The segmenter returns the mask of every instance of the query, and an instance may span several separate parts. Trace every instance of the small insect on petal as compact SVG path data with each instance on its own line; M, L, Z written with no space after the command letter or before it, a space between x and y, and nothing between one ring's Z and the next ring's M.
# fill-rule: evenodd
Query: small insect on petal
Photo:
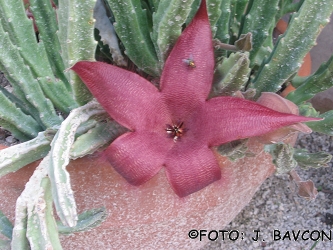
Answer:
M193 59L193 57L191 54L188 59L183 59L183 61L184 63L192 68L195 68L196 67L195 63Z

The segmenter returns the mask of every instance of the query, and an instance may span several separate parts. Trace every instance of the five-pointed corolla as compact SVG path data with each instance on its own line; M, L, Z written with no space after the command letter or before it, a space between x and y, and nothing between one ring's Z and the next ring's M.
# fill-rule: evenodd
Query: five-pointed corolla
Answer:
M200 8L192 21L178 39L166 62L161 76L159 89L145 79L136 74L106 63L82 61L75 64L72 68L80 77L92 93L113 119L130 130L113 141L105 152L107 159L116 170L120 174L130 183L134 185L143 184L159 172L161 168L165 167L167 177L175 193L181 197L186 196L203 188L221 178L221 172L213 151L215 146L238 139L261 135L285 126L316 119L278 112L251 101L239 98L229 97L218 97L207 99L212 86L214 66L214 58L211 32L204 0Z

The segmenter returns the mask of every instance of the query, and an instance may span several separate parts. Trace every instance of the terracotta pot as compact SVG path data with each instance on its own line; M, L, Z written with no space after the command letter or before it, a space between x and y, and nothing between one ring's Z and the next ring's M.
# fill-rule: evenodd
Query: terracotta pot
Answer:
M190 239L188 234L191 229L204 230L221 230L247 205L263 181L273 173L275 168L272 164L271 157L262 151L262 145L254 139L250 139L249 144L250 151L257 153L257 157L248 157L231 163L227 158L217 155L222 171L222 179L195 193L182 199L178 198L171 189L166 178L164 170L160 171L155 177L140 187L131 186L107 163L102 158L87 157L78 160L72 161L68 167L79 212L89 209L104 206L108 208L108 218L101 226L90 231L69 236L61 236L62 244L64 249L91 249L96 248L107 249L198 249L208 242L207 237ZM33 163L12 174L7 175L0 179L0 197L7 197L0 203L0 209L14 222L14 213L15 201L22 191L37 164Z
M109 214L107 220L99 227L91 231L61 238L64 249L91 249L95 247L106 249L194 249L202 247L208 240L205 236L201 239L190 239L188 233L192 230L222 230L249 202L263 181L274 172L275 168L272 162L271 156L263 151L263 145L259 142L281 141L283 137L286 143L294 144L298 134L290 134L291 131L297 131L309 132L309 128L303 124L295 124L288 127L281 128L261 136L249 139L247 146L254 157L249 157L232 162L225 157L215 154L222 171L222 179L195 193L183 198L176 196L170 186L163 169L154 177L145 184L138 187L131 186L106 162L100 157L89 157L71 162L67 168L70 172L73 189L79 212L89 209L105 206ZM36 164L32 164L14 173L0 179L0 195L7 198L0 205L1 209L13 220L15 201L22 191ZM258 99L258 103L281 112L297 114L298 110L296 105L272 93L265 93Z
M312 62L310 53L311 52L307 53L303 60L303 63L300 68L298 72L298 76L308 76L311 74ZM277 35L283 34L286 30L288 26L287 22L281 19L280 19L276 25ZM294 88L291 83L282 91L281 96L285 97L291 92L295 90L295 86Z

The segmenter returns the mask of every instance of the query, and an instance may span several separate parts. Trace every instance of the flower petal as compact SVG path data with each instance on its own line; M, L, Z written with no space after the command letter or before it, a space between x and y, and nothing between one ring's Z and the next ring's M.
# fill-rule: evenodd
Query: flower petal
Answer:
M163 166L167 153L174 143L170 138L161 136L160 134L147 132L129 132L117 138L104 152L108 160L118 173L124 177L131 185L140 185L144 183L154 176Z
M203 0L197 13L189 25L179 37L165 64L161 78L161 91L169 108L172 112L175 120L179 120L186 119L187 115L207 98L210 91L213 77L214 63L214 58L211 31L207 13L205 0ZM195 66L194 68L189 64L192 60Z
M280 112L294 114L298 115L299 114L299 110L297 105L290 101L282 97L275 93L269 92L263 92L256 102L260 104L261 105Z
M259 98L256 102L264 106L279 112L292 114L299 115L299 111L298 106L294 103L284 98L277 94L270 92L263 92ZM292 132L293 131L299 131L303 133L310 133L313 131L307 125L300 123L289 126Z
M301 122L320 120L319 118L306 117L278 112L251 101L239 98L229 97L218 97L208 100L201 111L200 118L196 120L195 131L199 138L207 138L209 146L216 146L231 141L239 139L252 137L261 135L277 129L286 126Z
M264 106L274 110L280 112L298 115L299 111L298 106L292 102L274 93L270 92L263 92L259 98L256 102ZM298 131L305 133L310 133L313 131L308 126L302 123L298 123L296 124L281 128L265 134L259 137L258 138L260 142L268 144L269 143L274 143L281 142L287 138L291 137Z
M221 178L221 171L217 161L212 150L202 144L188 141L185 142L180 139L168 153L165 165L166 165L166 171L167 177L173 189L178 196L183 197L195 192L205 187Z
M80 61L74 65L71 69L77 73L98 101L113 118L122 125L130 129L137 130L146 130L163 129L166 123L170 123L168 112L164 104L161 99L161 94L157 88L147 80L132 72L116 67L112 65L100 62L96 62ZM152 114L159 114L157 115L150 115Z

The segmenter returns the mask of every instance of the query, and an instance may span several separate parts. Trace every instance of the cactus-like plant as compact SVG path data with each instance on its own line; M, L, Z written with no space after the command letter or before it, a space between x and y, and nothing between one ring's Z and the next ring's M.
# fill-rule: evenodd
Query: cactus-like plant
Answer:
M304 78L295 76L305 55L315 43L316 38L329 19L333 6L329 0L302 0L294 4L292 0L203 0L201 4L196 0L68 0L30 0L30 6L24 6L22 0L0 1L0 69L9 81L10 87L0 86L0 126L13 134L21 143L0 151L0 176L13 172L38 159L42 159L16 203L16 215L14 228L1 212L0 232L11 241L0 241L3 246L11 244L13 249L44 249L51 246L55 249L61 249L58 233L67 233L85 230L97 225L105 218L105 209L94 209L78 215L69 175L66 168L70 160L85 156L111 144L111 149L107 149L107 156L119 173L134 184L141 184L153 176L165 162L175 165L174 159L191 160L198 175L193 177L191 170L178 170L173 165L168 177L177 194L184 196L196 191L220 178L220 172L216 170L216 161L208 147L218 147L218 152L232 156L234 160L247 154L246 140L239 141L233 145L226 142L260 135L283 126L305 121L320 120L305 123L313 130L333 135L333 110L319 115L307 101L316 94L332 86L332 57L311 76ZM279 173L290 172L298 164L308 167L327 163L332 157L326 154L316 154L315 159L304 151L296 151L286 144L273 144L265 140L265 150L271 153ZM273 97L263 92L278 92L291 82L297 89L285 97L299 106L301 115L326 119L307 118L285 113L294 113L286 110L277 112L265 107L265 100ZM164 121L170 110L178 114L186 114L192 129L200 134L197 153L208 157L195 158L189 146L176 148L186 140L186 129L181 121L176 121L162 129L150 127ZM144 146L145 152L154 151L158 156L153 162L156 166L137 165L141 160L149 161L130 147L137 147L138 142L133 139L128 141L129 134L136 134L149 136L171 133L172 138L164 138L167 146L160 146L155 140L139 139L151 147ZM272 32L278 20L287 13L292 13L287 31L273 44ZM143 104L152 106L140 113L128 110L136 105ZM188 115L196 111L205 122L198 122ZM53 215L53 203L61 222L56 222ZM103 62L78 62L96 59L116 66L108 66ZM253 110L257 110L252 123L244 121L253 115ZM174 85L178 73L183 85ZM158 149L171 152L171 158L162 154ZM141 115L152 122L145 127ZM33 20L26 16L27 7L32 12ZM125 70L120 67L139 73L141 77ZM161 93L151 83L161 86ZM206 170L200 165L208 161ZM295 129L309 131L296 125ZM207 95L214 101L206 102ZM131 130L128 134L122 125ZM105 109L93 98L92 93ZM251 112L243 111L250 106ZM240 113L234 117L233 110ZM208 126L200 130L198 126ZM38 31L34 30L33 21ZM141 128L149 129L148 133ZM121 100L126 95L127 100Z

